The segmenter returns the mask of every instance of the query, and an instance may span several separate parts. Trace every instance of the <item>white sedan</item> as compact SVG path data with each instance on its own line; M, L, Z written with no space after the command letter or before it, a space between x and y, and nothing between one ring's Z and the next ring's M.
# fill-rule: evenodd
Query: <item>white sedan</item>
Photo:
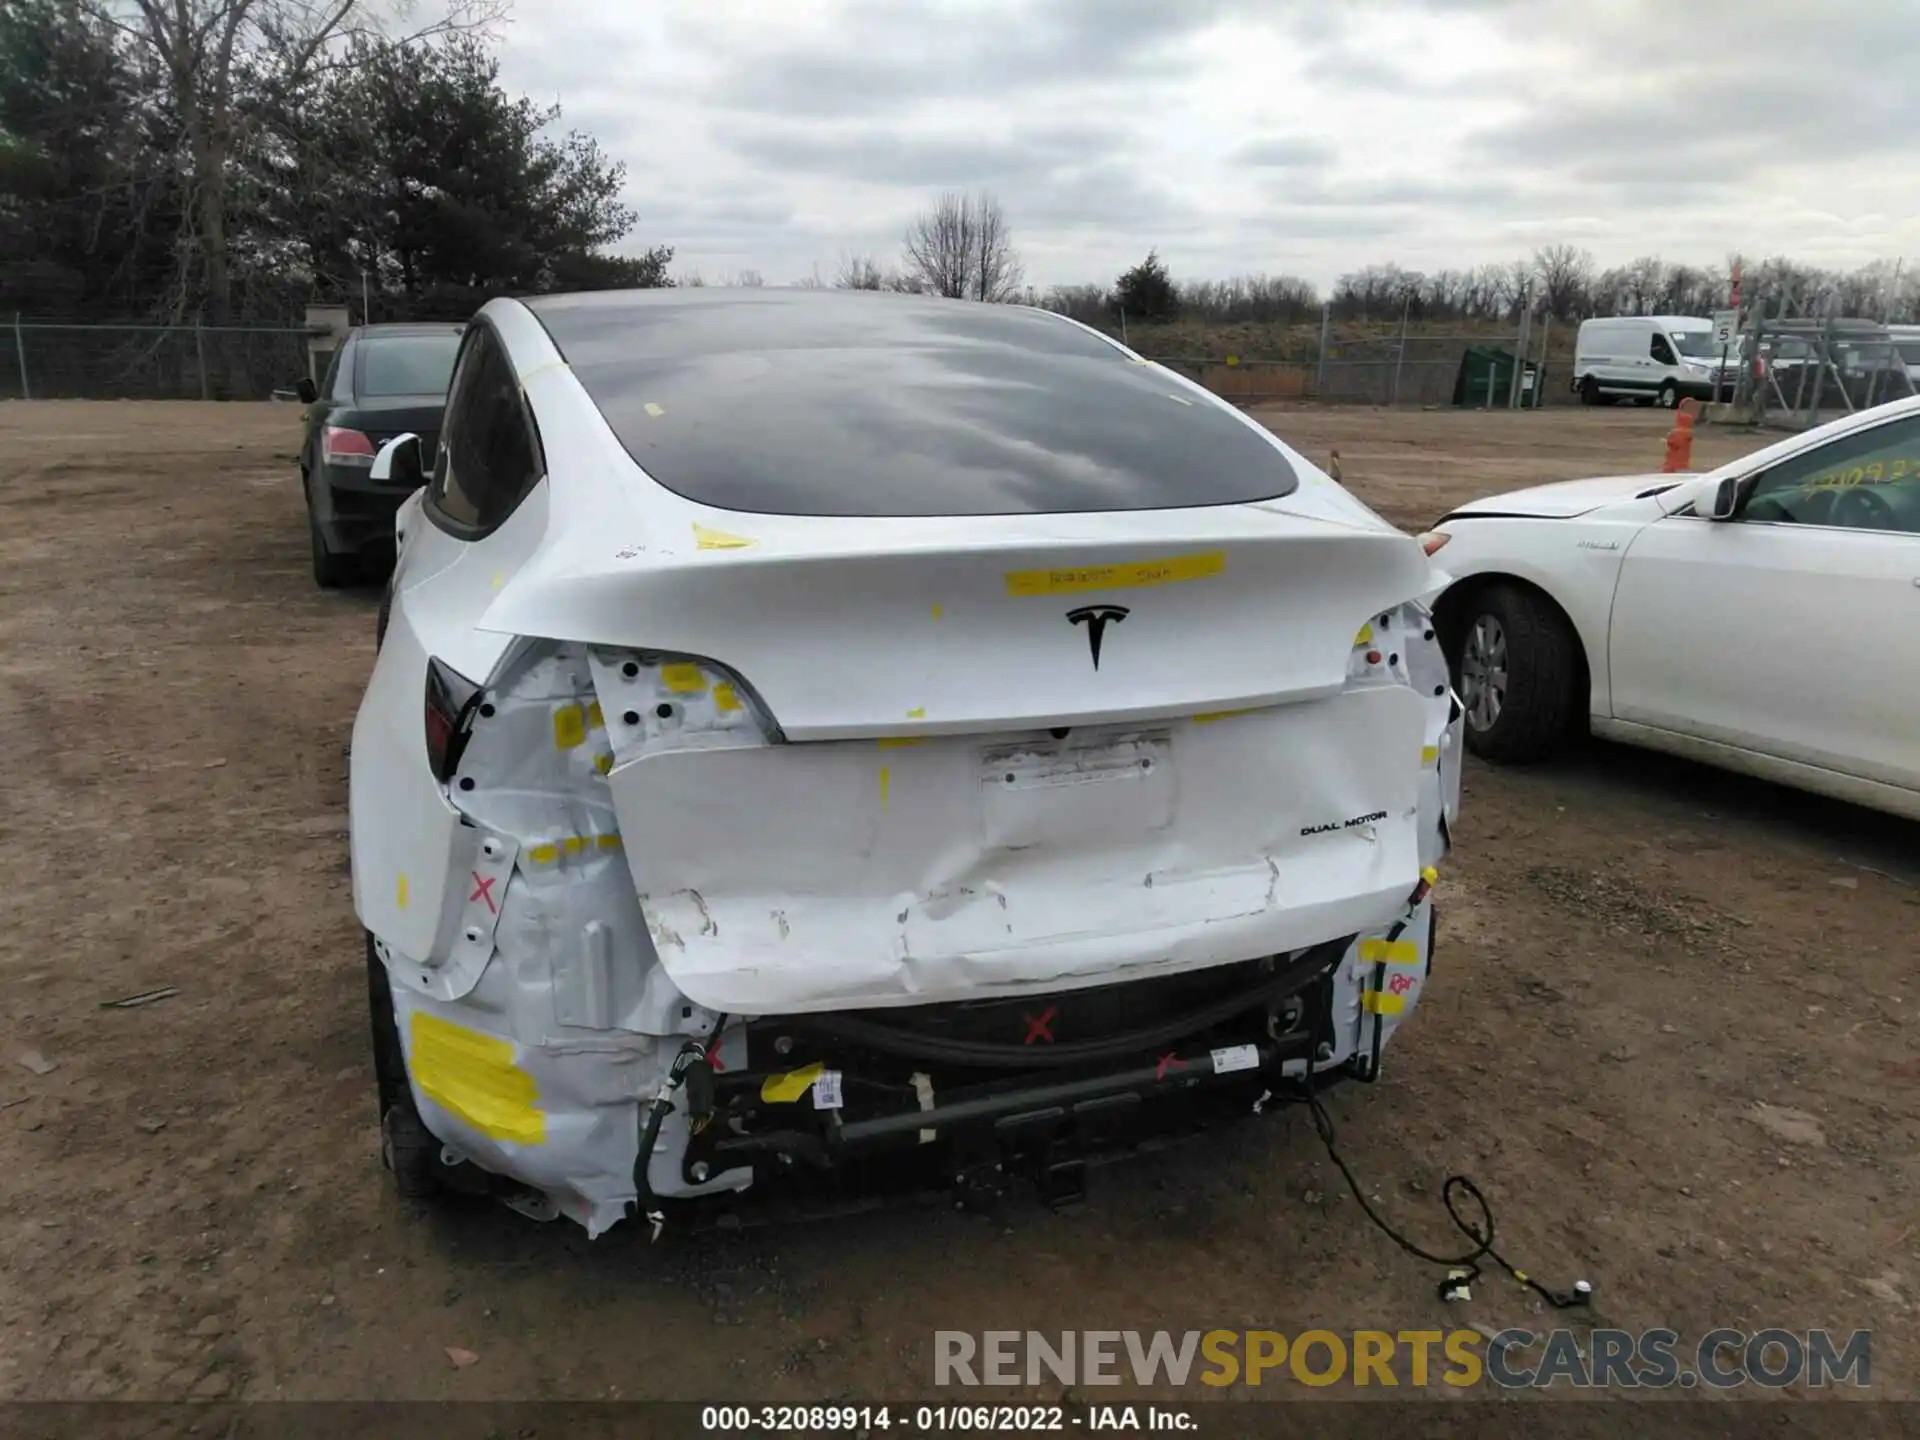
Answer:
M1053 1199L1072 1195L1090 1153L1200 1114L1259 1112L1315 1075L1369 1078L1424 988L1432 942L1431 880L1459 794L1459 719L1428 610L1431 569L1423 550L1230 405L1083 326L1034 309L860 293L675 289L492 301L466 331L430 475L415 442L390 442L374 468L425 482L399 514L398 562L351 748L352 890L366 945L385 1159L406 1192L465 1187L600 1231L628 1214L663 1224L672 1203L883 1156L925 1159L969 1195L1028 1169Z
M1704 476L1644 475L1567 482L1479 500L1446 515L1427 539L1449 580L1434 609L1466 710L1468 747L1490 760L1529 760L1547 755L1581 723L1607 738L1669 751L1903 815L1920 815L1920 397L1857 413L1760 450Z

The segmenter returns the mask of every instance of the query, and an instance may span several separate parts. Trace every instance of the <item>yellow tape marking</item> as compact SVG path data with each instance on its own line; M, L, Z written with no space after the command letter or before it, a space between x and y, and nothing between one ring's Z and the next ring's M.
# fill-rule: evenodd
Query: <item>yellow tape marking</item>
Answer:
M721 682L714 686L712 692L716 710L721 713L737 712L744 707L731 683Z
M603 851L612 851L619 850L622 845L622 837L617 834L604 834L597 837L596 842L597 848Z
M586 718L589 728L604 728L604 717L601 705L598 701L590 703L586 713Z
M416 1011L411 1018L410 1074L424 1095L477 1131L493 1139L531 1145L545 1143L545 1115L534 1105L539 1095L533 1077L514 1063L514 1047L510 1041L463 1027L426 1012Z
M609 754L601 754L595 758L595 769L603 776L609 774L613 764L613 756Z
M1003 575L1009 596L1040 596L1085 591L1135 588L1210 578L1224 573L1227 558L1222 550L1123 564L1013 572Z
M761 1093L763 1103L793 1103L803 1097L825 1069L824 1064L817 1062L800 1069L782 1074L769 1076L763 1082Z
M1206 724L1229 718L1259 713L1263 707L1252 707L1248 708L1199 714L1192 717L1195 724Z
M541 864L549 864L559 860L559 847L550 843L544 843L533 847L527 853L534 862Z
M663 665L660 673L663 681L671 691L682 694L702 694L707 688L707 678L697 665L685 663Z
M1373 627L1369 624L1362 627L1356 636L1355 641L1356 646L1370 645L1375 639Z
M575 855L584 852L588 843L587 837L574 835L565 837L564 844L565 852L570 855Z
M697 548L703 550L746 548L756 544L754 540L714 529L695 523L692 528Z
M1420 753L1421 764L1425 766L1436 762L1439 756L1439 748L1435 746L1424 746Z
M1369 991L1362 994L1362 1005L1365 1010L1380 1015L1396 1015L1404 1012L1406 996L1382 992L1373 992Z
M944 610L942 605L934 604L931 608L932 619L937 623L943 616Z
M1417 942L1406 940L1388 941L1378 937L1362 940L1360 947L1360 958L1363 963L1417 966L1421 962Z
M879 771L879 784L881 805L884 813L889 809L890 793L890 770L883 766Z
M1421 872L1422 877L1430 887L1437 885L1439 876L1436 867L1424 867Z
M397 875L396 892L396 902L399 909L403 910L407 908L409 900L409 882L406 873L401 873Z
M587 727L582 709L576 704L567 704L554 711L552 720L555 748L564 752L583 744L586 738Z
M493 591L497 592L503 587L505 576L503 572L496 572L491 578L490 583L490 587Z
M1167 398L1185 406L1191 407L1194 402L1179 396L1168 393Z
M652 418L661 418L665 413L664 408L656 403L649 402L644 405L645 412Z
M882 749L901 748L920 745L927 743L926 737L886 737L878 739L877 746Z
M906 712L906 718L911 719L923 719L927 716L925 707L916 707Z

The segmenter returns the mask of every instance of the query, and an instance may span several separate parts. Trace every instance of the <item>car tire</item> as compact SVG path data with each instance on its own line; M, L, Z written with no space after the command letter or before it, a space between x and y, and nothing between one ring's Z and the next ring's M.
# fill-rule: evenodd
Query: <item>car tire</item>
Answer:
M358 577L357 559L350 555L340 555L328 549L318 523L310 517L309 521L312 574L317 587L323 590L337 590L348 586Z
M1662 384L1656 395L1656 403L1660 408L1672 410L1678 406L1679 394L1676 386L1673 381L1669 380Z
M395 551L391 547L377 546L356 557L359 579L366 585L384 584L390 579L396 567L397 559Z
M1602 403L1602 398L1597 381L1594 376L1589 375L1582 378L1578 390L1580 403L1585 406L1596 407Z
M1513 585L1495 584L1476 593L1460 611L1451 657L1455 688L1466 710L1464 730L1467 747L1489 761L1518 763L1546 758L1564 743L1574 715L1580 666L1579 643L1563 614L1545 597Z

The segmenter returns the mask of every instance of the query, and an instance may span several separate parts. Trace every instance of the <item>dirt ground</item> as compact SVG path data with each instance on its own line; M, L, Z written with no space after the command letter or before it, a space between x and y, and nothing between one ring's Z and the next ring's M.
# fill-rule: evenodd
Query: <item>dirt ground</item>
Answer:
M371 658L375 596L320 594L308 578L292 406L42 402L0 405L0 831L8 865L0 897L0 1397L898 1399L932 1392L933 1329L1409 1328L1548 1323L1511 1281L1489 1279L1466 1305L1442 1307L1434 1274L1364 1224L1302 1116L1245 1125L1218 1142L1102 1172L1086 1206L1057 1215L1022 1201L997 1222L926 1207L795 1227L685 1237L653 1248L624 1224L599 1242L495 1208L446 1216L397 1201L379 1170L361 952L348 894L343 747ZM1495 1204L1502 1250L1551 1285L1596 1285L1592 1323L1673 1327L1689 1340L1715 1326L1874 1329L1874 1393L1915 1398L1920 1117L1912 934L1920 923L1920 829L1630 750L1598 746L1567 762L1523 772L1470 765L1457 851L1442 875L1440 947L1429 1000L1391 1049L1384 1081L1330 1098L1345 1154L1384 1207L1430 1247L1456 1243L1436 1198L1447 1173L1469 1171ZM1666 418L1644 410L1494 414L1295 410L1262 417L1319 462L1337 447L1347 482L1398 523L1419 528L1464 497L1539 480L1658 467ZM1714 464L1761 439L1708 430L1696 458ZM170 985L176 995L132 1009L102 1003Z

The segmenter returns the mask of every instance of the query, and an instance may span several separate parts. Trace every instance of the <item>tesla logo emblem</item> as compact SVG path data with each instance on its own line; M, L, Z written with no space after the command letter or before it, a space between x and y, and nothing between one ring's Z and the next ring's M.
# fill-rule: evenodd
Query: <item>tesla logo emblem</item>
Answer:
M1100 662L1104 631L1108 624L1123 622L1131 612L1127 607L1111 604L1104 604L1078 608L1067 613L1066 618L1074 625L1086 624L1093 667L1098 670Z

